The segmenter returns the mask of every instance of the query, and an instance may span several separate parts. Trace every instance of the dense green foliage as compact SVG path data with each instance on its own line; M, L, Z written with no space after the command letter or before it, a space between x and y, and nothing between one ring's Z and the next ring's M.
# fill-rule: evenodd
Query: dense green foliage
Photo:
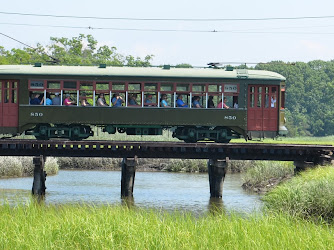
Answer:
M1 249L329 249L334 245L333 230L331 226L316 224L312 222L300 220L280 214L275 215L259 216L253 215L246 218L240 216L219 214L197 218L188 214L184 215L176 213L171 214L151 211L135 210L119 207L103 206L97 207L84 205L46 206L32 205L12 207L8 205L0 206L0 229L1 233L0 242Z
M254 68L273 71L281 74L286 77L286 105L287 111L286 115L288 122L288 129L291 136L303 136L307 135L320 136L334 135L334 61L327 61L315 60L307 63L299 62L292 64L281 62L272 62L265 64L259 64Z
M63 65L95 65L102 64L122 66L124 65L129 66L139 66L143 67L150 66L150 62L154 55L148 55L143 59L129 55L125 56L116 52L117 50L115 46L110 47L106 45L99 46L98 42L93 36L80 34L78 37L74 37L70 39L62 37L63 38L50 37L50 45L44 46L37 44L36 49L26 47L22 49L13 49L9 51L4 48L5 47L0 46L0 64L32 64L36 62L40 62L47 64L57 63Z
M296 215L303 218L313 218L317 219L319 218L324 219L327 221L334 221L334 167L328 167L326 168L318 168L303 172L298 176L279 186L265 196L263 199L267 208L271 210L276 210L289 213L294 216Z

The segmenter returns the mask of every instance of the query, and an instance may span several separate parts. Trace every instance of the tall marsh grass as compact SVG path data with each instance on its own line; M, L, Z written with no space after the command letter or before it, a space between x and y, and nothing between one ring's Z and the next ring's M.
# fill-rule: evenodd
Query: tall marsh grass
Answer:
M268 193L263 199L266 207L271 210L282 211L304 218L310 219L311 218L318 218L333 222L334 220L334 167L318 167L320 168L313 169L300 173L300 175L292 179Z
M249 167L246 171L243 177L243 180L248 183L252 185L255 185L272 178L278 178L283 177L294 174L294 168L293 162L271 161L254 161L252 166Z
M208 216L197 218L189 214L155 212L157 211L132 210L122 207L103 206L99 207L85 205L41 206L31 203L30 205L13 207L6 205L0 207L0 233L0 249L140 249L328 249L334 246L333 227L323 224L317 224L280 214L264 216L253 215L246 218L235 215L229 216L224 215Z
M18 177L33 176L34 167L33 162L33 158L31 157L11 157L3 156L5 157L0 157L0 178ZM48 175L54 175L58 173L59 168L58 163L56 158L52 157L47 157L45 164L45 170Z

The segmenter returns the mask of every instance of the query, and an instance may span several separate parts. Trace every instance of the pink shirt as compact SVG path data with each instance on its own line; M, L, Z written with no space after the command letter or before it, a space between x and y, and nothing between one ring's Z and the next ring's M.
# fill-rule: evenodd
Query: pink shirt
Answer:
M224 103L220 102L219 104L218 102L217 108L222 108L222 104L224 108L224 109L228 109L229 107Z
M72 104L69 97L67 97L66 99L65 97L64 104L64 105L68 106L71 105L72 105Z

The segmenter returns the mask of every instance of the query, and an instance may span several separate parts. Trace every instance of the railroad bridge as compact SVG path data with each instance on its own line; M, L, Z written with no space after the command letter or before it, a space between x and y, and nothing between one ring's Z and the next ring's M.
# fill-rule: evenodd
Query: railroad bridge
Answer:
M98 157L123 158L122 165L121 197L133 197L133 192L137 158L167 158L190 159L208 159L208 167L210 190L211 197L222 197L223 186L228 160L263 160L294 161L297 172L311 166L330 164L334 157L334 146L328 145L306 145L284 144L246 143L201 143L164 142L122 141L94 141L90 140L78 141L71 141L55 140L50 141L6 139L8 140L0 140L0 156L33 156L34 167L34 176L32 192L34 195L41 196L45 195L45 183L46 175L44 169L45 158L49 156L58 157Z

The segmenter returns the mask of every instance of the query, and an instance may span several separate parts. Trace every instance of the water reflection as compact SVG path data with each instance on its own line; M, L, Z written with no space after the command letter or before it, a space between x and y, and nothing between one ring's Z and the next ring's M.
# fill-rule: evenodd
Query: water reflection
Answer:
M207 174L170 173L160 172L137 172L134 187L134 199L121 200L121 172L117 171L67 171L61 170L57 176L48 176L46 182L47 190L46 188L45 204L91 203L96 205L101 204L123 204L129 207L134 207L149 209L160 209L172 211L176 210L190 212L197 214L201 214L213 211L215 212L236 211L244 213L248 213L254 210L258 210L261 206L260 195L245 193L241 187L242 183L240 174L227 174L225 178L223 193L223 199L210 199L209 183ZM0 179L0 203L7 201L11 203L19 202L24 203L30 200L33 177L28 178L6 179Z
M223 199L213 197L215 198L210 198L209 201L208 209L211 214L215 215L219 215L225 213L226 211L224 204Z
M126 207L130 209L135 208L135 204L134 197L121 197L121 202L122 206Z

